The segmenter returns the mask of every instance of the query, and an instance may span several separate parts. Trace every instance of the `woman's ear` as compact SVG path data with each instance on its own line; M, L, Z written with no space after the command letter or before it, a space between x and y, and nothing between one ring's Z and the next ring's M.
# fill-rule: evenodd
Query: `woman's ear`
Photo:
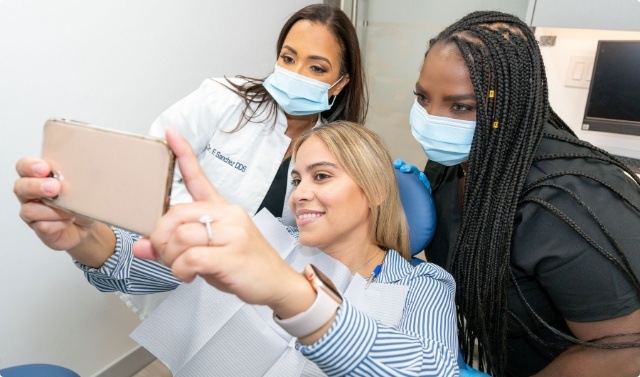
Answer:
M369 208L371 209L374 207L379 207L381 204L386 198L388 194L386 191L378 193L375 197L374 197L370 199Z
M331 91L330 96L337 96L342 90L349 82L349 75L345 74L339 82L332 88L332 93Z

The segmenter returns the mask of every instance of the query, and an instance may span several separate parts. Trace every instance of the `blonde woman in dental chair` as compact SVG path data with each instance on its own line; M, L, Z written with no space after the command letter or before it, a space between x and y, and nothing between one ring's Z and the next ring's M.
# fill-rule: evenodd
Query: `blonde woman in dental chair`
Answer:
M176 154L187 187L196 202L173 206L159 222L149 238L138 240L132 248L136 257L155 259L170 267L176 283L203 281L259 312L270 309L262 324L243 322L241 331L220 340L209 353L231 355L220 358L233 359L226 364L237 364L236 360L248 360L236 367L214 363L216 370L224 374L253 372L257 375L275 373L273 367L282 356L274 355L274 361L266 361L272 369L258 371L251 369L264 352L252 353L250 344L263 344L270 334L287 334L295 345L301 375L354 375L458 376L456 359L458 352L454 299L455 285L451 276L442 269L429 263L411 266L408 229L390 157L381 139L371 131L349 122L339 122L319 126L306 132L293 149L294 166L291 176L294 188L288 204L296 217L302 251L291 265L268 242L244 209L230 204L218 194L202 172L188 143L172 129L167 130L167 141ZM348 291L337 288L314 265L305 265L302 271L291 266L306 259L310 261L335 260L349 275ZM162 315L164 306L172 305L168 299L142 326L183 328L178 317ZM144 271L137 271L126 276L101 278L114 280L114 284L123 287L145 283ZM122 271L130 264L131 250L117 250L112 262ZM226 311L226 305L206 305L208 318ZM184 344L189 339L155 339L160 343ZM187 375L195 367L182 364L177 374ZM338 269L326 272L332 279L340 275ZM196 315L185 312L193 322L200 322ZM181 287L172 295L181 295ZM180 337L182 330L171 333ZM341 279L337 286L346 286Z

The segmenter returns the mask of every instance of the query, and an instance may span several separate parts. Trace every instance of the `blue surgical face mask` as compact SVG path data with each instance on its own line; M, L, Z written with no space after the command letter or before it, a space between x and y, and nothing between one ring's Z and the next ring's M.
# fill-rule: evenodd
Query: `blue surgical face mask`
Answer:
M416 100L411 110L409 120L414 138L421 144L426 154L429 159L447 166L452 166L468 160L471 145L476 125L476 121L467 121L430 115Z
M331 108L333 102L328 104L328 91L339 82L341 81L344 76L340 77L337 82L332 85L301 75L283 68L276 64L274 72L270 76L265 79L263 85L279 105L287 114L294 115L307 115L320 113Z

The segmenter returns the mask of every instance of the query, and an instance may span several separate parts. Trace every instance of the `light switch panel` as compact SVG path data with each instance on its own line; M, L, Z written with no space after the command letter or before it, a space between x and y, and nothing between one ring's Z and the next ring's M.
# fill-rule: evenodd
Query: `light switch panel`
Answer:
M593 69L594 57L578 56L571 56L565 79L565 86L570 87L589 88Z

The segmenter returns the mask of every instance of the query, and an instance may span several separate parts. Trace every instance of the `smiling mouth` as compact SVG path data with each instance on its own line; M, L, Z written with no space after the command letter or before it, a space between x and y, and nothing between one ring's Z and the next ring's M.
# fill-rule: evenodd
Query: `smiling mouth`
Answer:
M324 213L308 213L297 216L298 220L302 220L318 218L324 215Z

